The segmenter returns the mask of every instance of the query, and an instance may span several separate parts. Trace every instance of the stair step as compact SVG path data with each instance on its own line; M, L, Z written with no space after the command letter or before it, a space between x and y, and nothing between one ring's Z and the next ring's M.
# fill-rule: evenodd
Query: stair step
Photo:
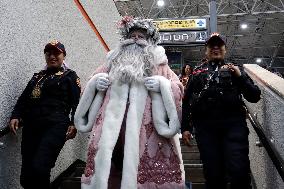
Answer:
M189 189L205 189L205 183L191 183L191 188ZM230 184L227 184L227 187L225 188L230 189Z
M81 177L84 172L85 168L86 167L76 167L75 171L74 172L71 176L72 177Z
M71 178L67 178L62 181L58 189L80 189L81 187L81 179L77 177L73 178L73 177Z
M182 153L184 151L195 151L193 152L198 151L199 151L198 148L198 146L196 145L186 146L188 145L181 145L181 149Z
M190 189L205 189L205 183L192 183L191 186L192 188Z
M183 164L199 164L203 162L199 159L183 159Z
M187 181L188 180L193 183L201 183L205 182L205 180L203 174L203 165L201 164L184 164L185 173L185 177Z
M200 160L200 156L199 152L183 152L182 155L182 159L185 160Z

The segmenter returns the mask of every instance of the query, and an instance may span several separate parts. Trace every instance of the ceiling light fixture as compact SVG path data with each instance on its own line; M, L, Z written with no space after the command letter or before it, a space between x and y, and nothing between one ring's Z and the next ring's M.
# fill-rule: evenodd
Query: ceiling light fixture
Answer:
M165 3L164 0L158 0L157 2L157 6L161 7L164 6Z
M262 59L261 58L257 58L256 61L256 63L261 63L262 61Z
M240 25L241 29L247 29L248 27L248 25L244 23Z

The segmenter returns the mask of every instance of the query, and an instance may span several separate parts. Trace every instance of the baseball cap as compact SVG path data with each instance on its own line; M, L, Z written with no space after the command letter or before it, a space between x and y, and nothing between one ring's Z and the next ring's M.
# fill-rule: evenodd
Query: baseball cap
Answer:
M44 49L44 53L48 52L50 49L56 49L63 53L65 57L66 55L66 53L65 48L63 44L56 40L53 40L47 44L46 45Z
M219 46L226 45L224 38L218 33L212 33L210 37L206 40L205 45L206 46L213 46L217 45Z

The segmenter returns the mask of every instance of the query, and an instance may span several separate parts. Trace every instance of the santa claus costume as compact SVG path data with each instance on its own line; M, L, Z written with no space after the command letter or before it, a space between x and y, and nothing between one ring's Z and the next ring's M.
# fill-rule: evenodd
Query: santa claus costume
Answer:
M82 132L91 132L88 149L87 164L82 179L82 189L185 189L184 172L178 134L180 127L181 103L183 87L178 78L169 67L164 48L157 45L159 38L159 34L151 21L124 17L118 25L123 39L117 48L109 52L107 58L107 63L98 68L87 84L81 98L75 114L75 124L77 129Z

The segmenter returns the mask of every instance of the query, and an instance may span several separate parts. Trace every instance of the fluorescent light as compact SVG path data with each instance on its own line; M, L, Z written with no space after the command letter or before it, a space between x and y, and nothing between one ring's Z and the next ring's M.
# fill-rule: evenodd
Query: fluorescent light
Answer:
M247 27L247 24L242 24L241 27L243 29L247 29L248 25Z
M262 59L261 58L257 58L256 61L257 63L261 63L262 61Z
M248 25L244 23L240 25L241 29L247 29L248 27Z
M157 2L157 6L161 7L164 6L165 3L164 0L158 0Z

